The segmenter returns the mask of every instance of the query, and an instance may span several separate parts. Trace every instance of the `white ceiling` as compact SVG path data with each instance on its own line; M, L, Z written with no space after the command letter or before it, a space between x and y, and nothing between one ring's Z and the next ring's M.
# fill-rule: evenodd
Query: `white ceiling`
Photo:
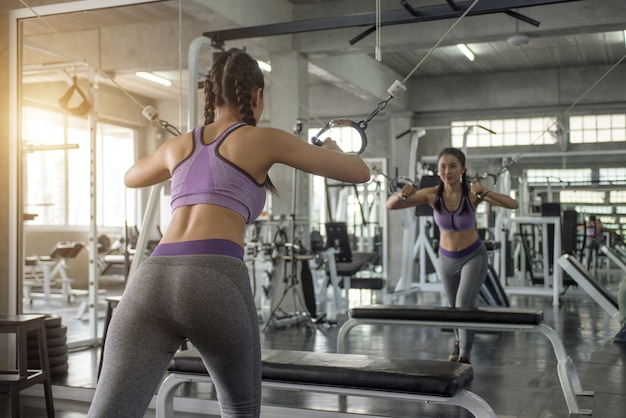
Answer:
M537 27L505 15L469 16L425 59L427 53L456 20L448 19L383 27L380 34L382 62L374 62L375 33L352 45L348 41L368 28L362 27L318 31L297 35L294 42L302 53L319 63L328 57L357 55L370 57L372 62L402 77L409 74L420 60L424 60L412 76L417 78L440 77L485 73L528 71L587 66L605 66L613 64L625 54L626 4L623 0L580 0L516 10L541 23ZM236 24L236 19L246 23L256 18L221 6L228 16L221 13L214 0L186 0L182 1L167 1L29 19L23 26L25 43L29 52L24 60L25 82L59 79L74 74L82 74L80 51L63 46L63 36L89 31L145 25L156 28L184 23L185 27L201 28L194 36L200 36L202 32L281 22L286 20L263 21L262 15L255 24ZM104 70L116 83L132 92L157 99L178 97L187 87L186 54L184 50L180 65L166 65L162 68L131 61ZM268 0L266 4L281 4L291 7L292 20L315 19L375 12L375 2L347 0ZM136 69L155 72L173 80L171 88L157 87L132 75ZM273 37L246 40L259 59L269 59L270 53L263 45L276 48ZM345 82L327 73L317 65L311 67L310 83ZM454 45L462 40L474 51L476 58L473 62L468 61ZM445 0L414 0L409 2L415 8L446 4ZM513 46L506 42L512 35L528 35L529 43L523 46ZM382 10L399 10L403 8L400 1L381 0ZM618 10L594 12L600 2L611 2ZM179 51L162 51L154 44L155 54L179 54ZM102 49L124 47L117 45L102 45ZM46 40L55 38L58 50Z

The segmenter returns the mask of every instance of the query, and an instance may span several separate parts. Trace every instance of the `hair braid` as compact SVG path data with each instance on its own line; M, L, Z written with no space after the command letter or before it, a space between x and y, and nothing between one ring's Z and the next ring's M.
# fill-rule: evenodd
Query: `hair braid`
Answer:
M242 116L243 121L250 125L256 126L256 120L254 116L251 104L251 94L252 96L250 85L247 74L244 69L244 72L240 73L235 82L235 93L240 113Z
M444 187L444 183L440 178L436 195L434 207L436 211L441 211L442 207L441 209L442 204L441 204Z
M207 76L204 85L205 100L204 115L205 120L204 124L206 125L210 124L214 122L215 115L214 111L215 101L215 94L213 90L213 83L211 80L211 73L207 74Z
M467 170L464 170L461 177L461 181L462 191L463 195L468 195L469 191L469 183L467 177ZM463 199L463 206L461 212L460 211L461 214L470 209L468 206L470 204L468 199Z
M214 108L224 106L237 107L244 122L249 125L256 126L256 122L251 102L253 89L263 89L265 85L263 75L256 60L244 51L239 49L233 48L217 56L204 84L205 102L204 114L205 118L205 124L213 123L215 116ZM264 184L267 189L276 195L277 191L268 174Z

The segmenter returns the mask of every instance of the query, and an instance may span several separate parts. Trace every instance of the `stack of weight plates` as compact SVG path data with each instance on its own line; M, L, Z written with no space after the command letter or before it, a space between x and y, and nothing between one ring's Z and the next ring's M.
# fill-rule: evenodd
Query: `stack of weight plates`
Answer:
M67 327L62 324L62 319L60 316L47 314L45 319L47 348L50 371L52 377L66 374L68 370L68 356L67 333ZM41 365L40 362L36 332L32 331L28 333L28 369L40 369Z

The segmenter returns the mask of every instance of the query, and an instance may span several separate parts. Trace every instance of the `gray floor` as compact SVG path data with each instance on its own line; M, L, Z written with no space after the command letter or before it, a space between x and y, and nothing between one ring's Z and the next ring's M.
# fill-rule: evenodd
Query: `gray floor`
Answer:
M553 418L570 416L561 389L556 369L556 360L550 342L540 334L513 332L480 332L477 336L472 357L474 376L470 389L485 399L500 417L534 417ZM559 333L580 377L583 389L596 392L594 397L578 397L579 407L593 410L593 417L612 418L624 417L626 405L626 344L614 344L611 339L619 329L619 324L585 293L578 288L570 288L565 292L558 307L551 307L550 298L543 296L510 296L511 306L537 308L544 310L545 322ZM452 332L429 328L362 326L354 329L350 335L349 347L351 352L388 356L446 360L452 344ZM359 413L367 415L398 417L470 417L469 413L454 406L418 405L351 397L340 403L336 396L268 391L264 394L264 405L294 405L304 408ZM336 351L337 326L320 326L314 329L303 324L282 329L266 329L262 333L262 347L330 352ZM69 374L54 379L55 388L82 388L89 390L95 387L99 357L99 348L71 352L69 356ZM58 400L56 406L58 418L84 417L86 405ZM613 269L598 273L598 280L611 291L615 291L623 274ZM30 399L23 409L23 417L45 417L42 399ZM84 332L85 323L65 314L69 334ZM203 398L212 396L211 390L200 385L190 391L191 395ZM438 300L434 293L426 296L426 304L438 305ZM0 411L7 411L4 404L0 403Z

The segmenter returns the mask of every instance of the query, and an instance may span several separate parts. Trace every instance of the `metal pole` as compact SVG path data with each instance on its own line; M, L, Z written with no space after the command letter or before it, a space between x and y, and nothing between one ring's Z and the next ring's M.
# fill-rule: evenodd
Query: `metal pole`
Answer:
M90 222L89 245L89 284L88 288L89 310L89 335L92 343L97 343L98 321L98 280L99 278L98 265L96 258L98 254L97 241L98 232L97 225L97 161L96 157L98 117L97 114L98 80L94 68L90 66L89 71L90 94L92 104L88 119L89 123L90 139Z

